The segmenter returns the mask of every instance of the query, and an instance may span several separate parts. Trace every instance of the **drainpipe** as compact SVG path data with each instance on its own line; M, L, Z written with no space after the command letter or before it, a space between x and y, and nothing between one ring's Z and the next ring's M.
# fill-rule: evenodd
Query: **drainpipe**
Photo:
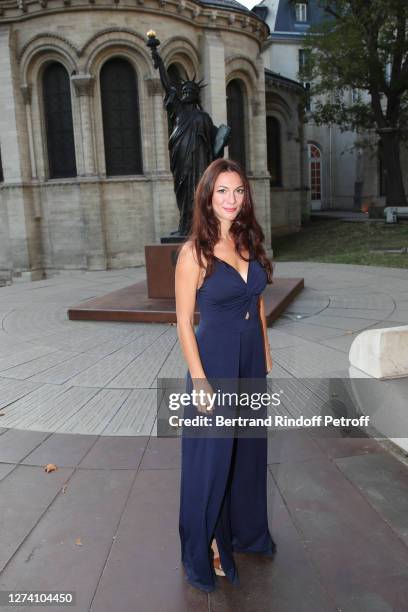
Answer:
M331 210L333 207L333 171L332 148L332 124L330 124L329 127L329 206Z

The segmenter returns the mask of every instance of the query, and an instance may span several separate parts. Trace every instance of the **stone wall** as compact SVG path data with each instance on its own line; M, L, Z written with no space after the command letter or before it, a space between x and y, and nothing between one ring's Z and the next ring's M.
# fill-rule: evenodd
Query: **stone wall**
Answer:
M30 4L30 14L9 3L0 19L0 105L5 111L0 114L0 141L2 149L4 183L0 189L0 214L3 234L7 234L0 247L0 267L6 274L34 278L66 269L103 269L144 264L144 245L155 242L178 226L178 219L167 147L167 117L163 108L163 91L145 42L147 30L154 29L162 42L160 50L166 65L177 62L191 78L195 74L208 84L203 93L204 108L211 114L215 124L226 123L226 85L232 78L239 78L244 86L248 169L256 196L257 214L267 237L266 247L270 249L270 212L268 174L266 168L265 101L264 68L260 53L261 44L267 33L266 26L256 17L243 12L172 0L160 6L153 0L147 0L143 5L125 4L101 7L79 2L68 10L55 0L49 0L48 4ZM99 73L105 61L118 55L129 60L134 67L138 81L143 164L143 175L124 177L106 177ZM46 64L52 61L63 63L70 77L76 160L78 176L70 179L49 179L43 103L42 77Z
M302 218L308 217L310 206L308 200L309 194L305 172L306 154L303 131L303 126L299 112L299 86L275 77L269 77L266 92L266 115L274 117L279 121L281 133L281 155L282 185L278 187L270 187L271 236L287 234L299 231L301 227Z

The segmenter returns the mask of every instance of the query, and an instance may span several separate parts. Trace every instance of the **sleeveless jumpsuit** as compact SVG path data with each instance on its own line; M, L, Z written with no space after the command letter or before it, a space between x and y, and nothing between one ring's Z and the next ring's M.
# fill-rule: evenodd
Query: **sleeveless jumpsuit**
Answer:
M222 567L229 581L237 585L238 577L232 552L254 552L272 556L276 548L268 528L266 490L267 460L267 437L187 437L183 428L179 527L182 559L188 583L207 592L215 590L216 578L212 561L211 540L216 537ZM196 332L196 339L205 374L210 383L212 379L227 379L239 383L239 379L263 379L266 385L266 369L263 334L258 309L258 300L266 285L267 279L265 270L257 260L249 260L247 283L233 266L216 257L213 273L204 280L196 295L200 311L200 322ZM192 404L183 414L191 416L199 414ZM187 377L187 389L191 392L192 382L189 371Z

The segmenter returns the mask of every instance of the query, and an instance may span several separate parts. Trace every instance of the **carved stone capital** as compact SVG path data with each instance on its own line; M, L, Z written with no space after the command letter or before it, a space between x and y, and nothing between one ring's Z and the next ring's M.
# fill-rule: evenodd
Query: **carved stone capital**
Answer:
M252 97L251 102L251 104L253 116L259 116L261 113L261 104L257 97Z
M146 81L147 87L147 91L149 96L160 95L162 95L164 92L161 82L159 78L147 78Z
M25 85L21 85L20 89L22 94L23 100L25 105L30 105L31 103L31 94L32 90L30 85L24 84Z
M95 81L94 77L88 74L84 75L72 75L71 80L74 86L75 90L77 96L89 96L93 95L93 90Z

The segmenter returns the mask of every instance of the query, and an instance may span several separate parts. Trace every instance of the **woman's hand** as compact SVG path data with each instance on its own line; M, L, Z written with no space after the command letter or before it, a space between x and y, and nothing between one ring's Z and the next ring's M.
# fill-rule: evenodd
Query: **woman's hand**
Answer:
M266 369L267 373L268 373L272 370L273 364L273 362L270 348L269 346L265 349Z
M197 411L204 414L209 415L213 414L214 410L214 402L213 398L214 396L214 392L211 386L206 378L202 378L200 379L193 379L193 386L195 391L199 394L197 400L198 402L197 407Z

